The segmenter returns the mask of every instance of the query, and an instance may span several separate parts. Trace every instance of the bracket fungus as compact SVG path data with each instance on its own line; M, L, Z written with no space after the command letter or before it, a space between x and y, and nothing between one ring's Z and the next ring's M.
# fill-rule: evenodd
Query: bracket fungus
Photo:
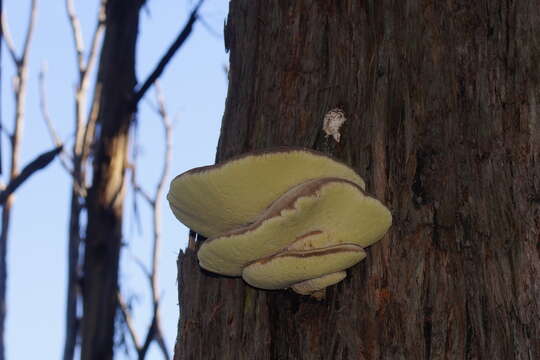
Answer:
M338 283L346 277L345 270L367 257L363 249L381 239L391 225L391 215L388 209L376 199L366 194L364 181L353 169L321 153L301 148L280 148L245 154L220 164L192 169L178 176L173 180L167 197L174 215L187 226L208 239L201 244L198 254L200 266L209 271L228 276L241 276L250 285L267 290L290 288L298 294L320 296L326 287Z

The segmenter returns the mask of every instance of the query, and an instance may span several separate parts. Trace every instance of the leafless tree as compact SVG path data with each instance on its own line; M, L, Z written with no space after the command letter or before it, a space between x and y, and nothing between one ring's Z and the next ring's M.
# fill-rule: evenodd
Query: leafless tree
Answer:
M135 47L138 31L139 13L144 0L132 1L123 0L112 3L103 1L105 34L100 59L94 96L94 104L83 137L82 157L86 154L85 146L93 139L93 155L92 184L84 195L84 204L88 220L84 242L83 285L82 334L81 359L111 359L113 352L114 321L118 303L118 269L120 250L122 241L123 207L125 188L125 174L128 162L129 131L139 102L148 90L162 74L167 65L192 32L202 0L197 3L179 34L146 80L136 87L135 70ZM154 225L155 233L153 265L150 274L154 306L154 317L144 343L138 348L139 356L143 358L151 342L156 339L165 355L166 349L159 325L159 299L157 287L157 252L159 244L159 198L155 202L157 220ZM77 34L77 21L69 0L67 4L74 34ZM73 251L79 251L74 246L82 241L75 238ZM70 253L70 258L78 258L78 254ZM164 184L160 184L158 196L161 192ZM95 127L101 130L94 136ZM67 360L72 353L66 352ZM81 226L73 226L74 231Z
M76 12L73 0L66 0L65 4L73 38L78 78L74 99L75 103L75 138L71 153L72 163L72 184L70 204L70 216L68 232L68 273L66 319L66 338L64 346L64 360L73 360L74 353L79 332L79 324L78 313L80 313L81 290L80 286L81 274L80 270L82 266L80 253L81 249L81 217L85 204L87 184L87 176L86 171L88 158L90 154L90 148L95 129L97 115L96 102L93 102L89 112L87 114L87 103L89 95L89 89L90 77L99 52L99 47L105 26L105 10L106 0L100 0L96 23L88 51L85 46L80 21ZM94 95L95 100L99 99L100 88L96 87Z
M2 208L2 229L0 249L0 299L2 307L0 314L0 348L3 360L3 327L5 312L5 253L13 191L33 173L47 165L59 154L62 166L72 181L68 235L68 272L66 322L66 336L63 356L64 360L73 360L76 347L80 342L82 359L112 359L115 312L119 304L127 324L131 324L130 315L119 294L117 281L118 263L122 232L124 177L127 166L127 148L129 132L137 106L148 90L162 74L167 65L192 32L202 0L195 5L186 23L147 79L137 86L134 75L134 50L137 37L138 19L143 0L135 2L124 0L113 3L106 0L100 0L96 23L89 46L85 47L82 28L73 0L65 0L65 6L73 40L77 74L77 83L74 95L74 124L75 132L72 149L65 149L47 107L46 68L41 69L39 76L40 110L55 148L39 156L20 172L19 167L20 142L24 118L24 100L26 92L29 47L35 27L37 0L32 0L29 24L21 56L17 55L3 16L2 26L4 38L17 70L15 81L16 113L13 133L9 134L11 155L11 164L7 186L0 188L0 201ZM152 296L153 315L145 338L140 343L136 334L131 331L132 339L140 359L144 359L152 342L157 343L165 359L170 358L160 324L159 309L160 299L158 283L159 248L161 239L160 226L160 209L171 157L172 129L162 96L156 91L158 113L164 130L165 145L163 170L154 194L150 197L138 184L133 190L144 199L152 209L152 241L151 268L146 271ZM100 58L96 84L91 95L90 82L98 56ZM92 184L88 183L88 170L91 153L93 158ZM82 217L85 211L88 217L87 229L82 228Z
M169 174L170 165L172 158L172 124L166 110L165 101L163 95L155 83L156 95L156 105L155 109L160 118L163 129L164 149L163 154L163 164L160 177L153 194L150 194L140 186L136 179L136 163L131 166L132 182L132 186L136 196L139 195L150 208L152 212L152 248L150 261L151 265L149 270L140 260L139 263L148 281L152 300L152 317L144 342L141 343L132 322L128 307L119 292L119 305L130 336L136 350L139 360L144 359L152 342L156 341L163 355L164 359L170 359L170 356L161 327L160 316L159 269L159 253L161 241L161 210L164 193L165 184Z
M6 311L7 247L12 209L14 200L13 192L34 173L49 164L62 149L62 145L58 144L56 148L41 155L20 170L20 157L24 123L28 77L28 62L31 45L37 18L37 0L31 0L29 18L22 49L19 55L11 36L8 27L7 18L4 12L1 13L2 21L2 37L15 67L16 74L13 78L13 87L15 110L12 132L7 132L2 126L2 132L6 132L9 141L10 165L6 185L2 184L0 194L0 204L2 208L2 223L0 233L0 360L4 360L5 354L4 332Z

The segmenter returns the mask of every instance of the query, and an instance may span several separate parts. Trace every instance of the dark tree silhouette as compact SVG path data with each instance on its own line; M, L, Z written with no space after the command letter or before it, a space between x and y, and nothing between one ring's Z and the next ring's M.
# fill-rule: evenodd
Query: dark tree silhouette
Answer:
M96 86L96 110L92 181L86 200L88 222L85 240L82 294L83 293L82 339L81 356L82 360L105 360L113 358L113 349L115 314L118 308L118 271L120 251L122 241L123 207L126 182L125 175L128 164L128 152L129 130L133 122L138 103L152 84L159 78L168 63L190 35L203 0L199 0L174 42L165 53L149 77L138 88L135 73L135 50L138 32L139 16L144 0L133 1L129 0L104 1L105 1L105 32L100 57ZM156 340L163 345L156 312L143 348L138 354L143 359L151 341Z

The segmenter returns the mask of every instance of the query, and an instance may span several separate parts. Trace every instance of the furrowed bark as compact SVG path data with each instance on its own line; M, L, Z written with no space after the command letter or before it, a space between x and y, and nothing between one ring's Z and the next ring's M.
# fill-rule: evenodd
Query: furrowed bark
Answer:
M261 291L245 285L241 280L216 276L200 270L193 245L178 258L180 314L175 359L540 359L540 262L538 245L540 236L540 129L538 123L540 44L536 39L540 29L540 10L533 1L422 2L418 1L340 1L257 2L240 0L230 1L230 12L225 33L226 48L230 49L230 84L217 155L218 162L245 151L274 146L303 146L324 151L352 165L366 180L368 190L384 202L393 212L393 226L383 240L367 249L368 259L350 269L346 280L328 290L326 300L317 302L288 291ZM348 119L341 129L341 143L325 136L322 128L324 113L339 106Z

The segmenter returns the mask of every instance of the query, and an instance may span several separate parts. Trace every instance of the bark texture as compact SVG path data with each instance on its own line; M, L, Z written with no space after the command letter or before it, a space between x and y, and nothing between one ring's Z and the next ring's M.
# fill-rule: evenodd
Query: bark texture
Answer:
M133 117L133 90L136 84L135 71L135 48L138 31L139 12L142 1L119 0L106 2L106 30L101 55L96 89L96 93L99 98L92 182L87 198L87 210L88 222L84 255L84 266L82 338L81 359L86 360L107 360L113 357L114 324L117 305L116 299L118 274L119 255L122 238L122 219L123 201L125 189L124 178L127 160L128 131Z
M195 251L199 245L193 241L179 259L180 321L174 359L540 359L540 126L538 118L540 95L540 9L534 0L514 2L496 0L431 2L418 0L396 1L264 1L232 0L225 33L226 45L230 50L230 86L218 149L217 162L249 150L281 145L298 145L324 151L351 165L365 178L368 190L386 204L393 212L393 225L385 238L367 250L368 258L350 270L347 280L330 289L321 303L286 291L262 291L249 287L240 280L215 276L198 268ZM343 109L348 120L341 129L341 143L325 137L321 127L325 112L337 106Z

